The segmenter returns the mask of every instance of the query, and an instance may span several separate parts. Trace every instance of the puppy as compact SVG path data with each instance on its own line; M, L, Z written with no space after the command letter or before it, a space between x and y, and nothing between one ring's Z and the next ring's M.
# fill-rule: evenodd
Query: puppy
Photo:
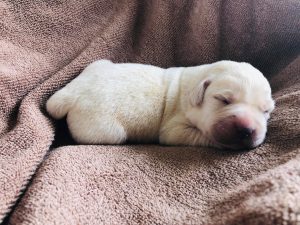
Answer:
M247 149L256 147L264 141L267 128L267 121L274 107L274 103L272 99L270 85L262 73L249 64L230 61L221 61L211 64L192 67L182 67L165 69L149 65L135 64L115 64L107 60L99 60L91 64L76 78L56 93L47 101L46 108L50 115L57 119L67 116L67 123L72 136L78 143L89 144L121 144L127 141L141 143L158 141L162 144L170 145L210 146L219 148L240 149Z

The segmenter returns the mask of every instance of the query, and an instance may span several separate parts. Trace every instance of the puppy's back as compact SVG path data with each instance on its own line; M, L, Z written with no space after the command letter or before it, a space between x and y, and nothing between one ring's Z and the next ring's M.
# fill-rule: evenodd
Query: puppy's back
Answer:
M80 75L52 96L48 101L46 106L47 110L51 116L57 119L67 116L68 125L73 137L78 137L79 142L84 135L90 132L90 136L95 136L112 129L111 124L117 124L125 129L128 140L150 140L157 139L158 132L163 111L164 105L165 84L163 76L165 70L154 66L128 63L122 64L115 64L107 60L101 60L94 62L84 69ZM101 137L94 137L92 142L87 137L84 143L101 143ZM92 132L91 125L96 128L107 127L101 132ZM83 128L87 128L85 132Z

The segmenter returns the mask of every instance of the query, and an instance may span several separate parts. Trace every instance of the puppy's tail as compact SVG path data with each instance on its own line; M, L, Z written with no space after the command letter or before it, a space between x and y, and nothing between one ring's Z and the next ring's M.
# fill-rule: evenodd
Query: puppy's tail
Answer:
M67 115L68 112L72 105L75 100L66 90L62 89L50 97L46 104L46 109L49 114L54 118L56 119L60 119Z

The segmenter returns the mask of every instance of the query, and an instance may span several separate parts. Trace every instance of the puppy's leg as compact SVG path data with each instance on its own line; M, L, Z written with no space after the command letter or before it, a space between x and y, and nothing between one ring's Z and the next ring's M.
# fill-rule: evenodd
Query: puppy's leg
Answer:
M70 94L66 88L63 89L58 91L53 95L50 98L47 102L46 105L47 112L54 118L56 119L60 119L67 115L67 114L69 110L72 106L73 102L76 101L76 98Z
M176 145L197 146L208 146L210 145L210 141L206 139L203 135L201 131L194 127L189 123L183 119L181 118L172 118L160 131L159 140L161 144L170 145Z
M80 115L77 113L69 113L67 119L69 128L73 138L78 142L84 144L121 144L125 142L127 138L126 132L123 126L113 117L104 115L104 116L99 115L98 117L92 117L88 114L84 115Z

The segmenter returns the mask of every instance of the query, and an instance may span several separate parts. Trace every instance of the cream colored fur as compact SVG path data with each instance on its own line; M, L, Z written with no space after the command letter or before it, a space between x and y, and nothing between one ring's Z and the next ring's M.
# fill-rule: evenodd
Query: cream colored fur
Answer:
M80 143L91 144L121 144L127 141L140 142L153 142L157 140L162 144L171 145L194 145L223 147L214 140L211 127L220 118L233 114L246 114L250 117L254 118L259 134L255 144L256 146L264 140L266 131L267 120L274 107L274 103L271 97L271 90L267 81L260 72L249 64L229 61L222 61L211 64L192 67L185 67L163 69L155 66L138 64L115 64L107 60L101 60L92 63L76 78L52 96L48 101L46 107L50 115L57 119L66 117L70 132L75 140ZM219 102L224 98L234 98L234 102L225 106Z

